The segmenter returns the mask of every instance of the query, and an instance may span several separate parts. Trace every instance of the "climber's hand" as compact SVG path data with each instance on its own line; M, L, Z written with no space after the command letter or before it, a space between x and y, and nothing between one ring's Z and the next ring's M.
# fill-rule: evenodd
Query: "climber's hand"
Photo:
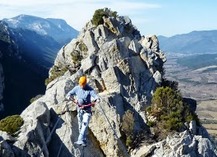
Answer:
M71 96L69 95L64 98L69 101L71 100Z
M91 106L94 107L96 103L95 101L93 102L91 102Z
M78 107L81 109L84 109L84 106L82 105Z

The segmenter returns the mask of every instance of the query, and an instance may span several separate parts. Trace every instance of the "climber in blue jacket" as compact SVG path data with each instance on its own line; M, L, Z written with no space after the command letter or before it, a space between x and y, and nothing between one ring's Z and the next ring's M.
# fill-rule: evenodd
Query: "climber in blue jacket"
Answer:
M84 146L86 146L87 142L86 141L86 134L90 119L92 115L91 108L91 107L95 105L96 102L99 102L99 97L95 92L92 87L91 87L87 84L87 80L86 76L82 76L79 80L79 85L75 86L72 90L67 93L66 98L66 99L74 101L77 105L77 116L79 129L79 133L78 140L74 143L76 144ZM74 96L76 96L76 100L75 98ZM92 100L94 101L91 101Z

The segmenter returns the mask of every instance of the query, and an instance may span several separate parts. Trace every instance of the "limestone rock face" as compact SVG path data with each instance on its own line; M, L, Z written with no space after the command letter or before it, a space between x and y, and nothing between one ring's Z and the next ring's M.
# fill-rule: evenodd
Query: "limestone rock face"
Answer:
M156 87L160 85L162 78L162 67L166 59L160 48L156 36L141 36L138 30L132 25L131 20L127 17L109 17L103 17L104 23L98 26L94 26L91 21L87 23L80 33L78 37L66 45L59 51L53 67L50 69L50 76L55 76L51 69L67 69L64 75L56 78L48 84L45 95L40 98L31 104L21 115L24 119L24 123L14 144L9 144L13 149L12 153L18 156L25 155L35 156L36 155L48 157L49 156L61 156L68 157L82 155L90 157L101 157L106 156L110 157L143 156L154 154L156 156L164 154L166 156L176 152L176 148L179 152L192 153L190 150L203 154L208 151L213 152L212 148L209 142L201 137L195 138L193 134L185 135L185 133L180 134L178 139L171 138L159 143L153 143L144 149L145 145L134 150L128 150L126 146L130 135L125 129L124 126L129 128L131 132L137 132L146 131L144 138L148 136L149 130L145 123L146 122L145 107L149 105L153 93ZM87 146L83 150L74 145L78 135L78 128L75 104L65 100L66 94L77 84L78 78L82 75L88 76L88 83L96 90L100 97L100 101L93 109L92 118L89 125ZM131 114L131 118L126 125L123 117L129 118ZM182 147L183 141L193 146ZM206 143L207 148L199 144L200 143ZM193 145L194 137L197 142ZM164 145L166 141L170 147ZM174 145L169 143L175 143Z
M188 131L183 131L185 132L175 134L171 136L169 136L164 140L160 142L150 145L145 145L140 148L136 153L134 151L134 155L132 152L132 156L135 157L147 156L151 154L155 154L152 156L170 157L183 156L196 157L200 156L203 157L210 156L214 157L216 156L215 151L215 149L213 145L209 139L202 137L205 135L198 135L192 136L192 134Z

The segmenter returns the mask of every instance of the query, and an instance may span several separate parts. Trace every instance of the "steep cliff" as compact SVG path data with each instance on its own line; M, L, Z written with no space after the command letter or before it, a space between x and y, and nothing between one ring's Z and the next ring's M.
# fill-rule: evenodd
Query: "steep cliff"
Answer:
M44 80L48 77L48 73L49 69L53 64L58 51L63 45L67 43L79 33L68 25L64 20L56 19L43 19L43 18L25 15L21 15L10 19L3 19L0 23L0 51L1 55L0 60L2 67L0 67L1 71L3 69L4 73L0 73L1 83L0 87L3 87L2 82L3 74L4 76L4 92L2 88L0 88L0 101L4 103L4 112L1 112L0 119L8 115L15 114L19 114L29 105L30 99L40 94L44 94L45 88ZM2 109L3 105L0 105L1 107Z
M3 99L4 83L5 85L4 78L4 73L2 64L3 56L3 52L8 49L8 45L10 45L10 38L8 36L8 31L6 26L1 22L0 23L0 112L1 114L4 109L3 100Z
M0 61L0 111L1 113L4 109L4 106L2 102L3 96L4 82L4 78L3 69ZM2 55L0 50L0 52L0 59L1 61L1 57Z
M146 117L145 108L149 105L154 91L161 84L163 72L163 63L167 60L161 51L156 36L141 36L138 30L132 25L131 21L128 17L118 16L114 16L110 10L104 10L106 16L103 16L101 24L96 26L90 20L80 33L78 37L70 42L59 51L53 67L51 68L46 93L23 111L21 115L24 119L24 123L20 130L18 135L12 144L6 141L12 141L11 137L0 132L2 137L0 145L0 153L6 156L63 156L65 157L78 156L78 151L85 156L92 157L109 156L113 157L126 156L184 156L211 155L215 156L212 144L202 131L205 130L197 126L192 122L189 130L169 136L164 140L157 142L153 139L149 128L146 124ZM79 77L84 74L88 77L88 82L98 93L101 100L93 109L93 115L89 127L87 147L78 149L73 143L77 140L78 132L75 105L71 102L65 101L65 94L76 85ZM134 147L127 147L129 143L128 137L131 132L139 136L133 142ZM62 72L64 74L57 77Z

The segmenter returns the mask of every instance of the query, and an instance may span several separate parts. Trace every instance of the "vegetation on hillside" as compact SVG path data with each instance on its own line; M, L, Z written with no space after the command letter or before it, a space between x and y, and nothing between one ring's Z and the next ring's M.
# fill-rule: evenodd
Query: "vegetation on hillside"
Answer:
M103 22L103 16L108 17L117 17L117 12L115 11L111 11L110 9L106 8L102 9L97 9L94 14L92 18L92 23L96 26L101 25L99 24L103 24L104 20Z
M133 142L134 138L134 127L135 123L134 121L133 112L129 110L127 110L123 116L123 117L122 121L123 120L121 128L121 130L125 133L126 137L126 143L125 143L127 147L132 147Z
M23 117L21 117L18 115L11 115L13 116L9 116L5 118L0 121L0 130L5 131L9 134L14 135L20 128L23 124L24 122L22 118Z
M62 69L56 66L53 66L51 69L49 79L48 77L45 81L45 85L47 85L52 81L58 77L63 75L68 69L66 67L62 68Z
M216 58L217 58L217 54L196 54L198 55L185 56L177 59L177 63L183 66L185 66L189 68L194 69L202 68L208 66L217 65Z
M197 115L190 109L189 105L183 102L183 99L179 91L173 89L169 87L159 87L155 92L152 99L151 106L146 109L148 116L148 125L153 128L153 130L156 136L161 139L165 138L168 134L174 131L182 131L186 129L185 122L189 122L193 120L195 120L199 126L199 121Z
M32 103L43 96L44 95L41 94L37 95L34 97L30 99L30 105Z
M79 51L75 50L74 50L72 54L71 52L71 57L74 64L81 64L81 59L82 61L83 57Z

